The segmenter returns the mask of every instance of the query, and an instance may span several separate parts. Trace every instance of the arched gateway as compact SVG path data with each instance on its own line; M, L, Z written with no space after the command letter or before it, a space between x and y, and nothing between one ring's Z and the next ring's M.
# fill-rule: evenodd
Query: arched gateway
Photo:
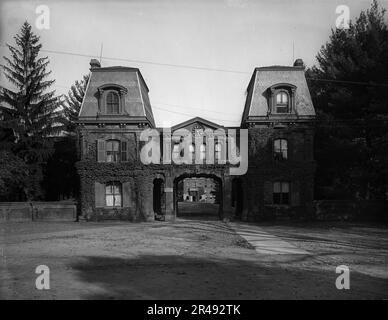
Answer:
M148 93L148 88L139 69L119 66L102 68L97 60L92 59L90 78L79 114L78 129L80 157L77 167L81 184L80 208L83 217L87 219L124 219L136 221L171 220L198 204L210 211L215 208L220 219L233 217L245 220L256 220L305 214L311 205L315 164L313 158L313 124L315 113L305 78L303 64L297 63L293 66L276 66L255 68L247 89L247 97L239 128L228 128L198 117L186 121L170 128L156 128ZM186 136L192 136L189 144ZM236 165L244 170L235 170Z
M223 218L223 189L222 178L216 174L196 173L185 173L174 179L174 212L176 217L194 217Z

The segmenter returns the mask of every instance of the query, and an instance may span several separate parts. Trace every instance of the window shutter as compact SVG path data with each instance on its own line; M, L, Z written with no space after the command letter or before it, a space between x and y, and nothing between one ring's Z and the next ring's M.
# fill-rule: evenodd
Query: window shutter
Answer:
M96 208L101 207L105 207L105 185L98 182L95 182L95 206Z
M131 188L131 182L126 182L122 184L122 189L123 203L123 207L132 207L132 203Z
M98 141L97 139L97 161L100 162L105 162L106 160L106 144L105 140L103 140L99 139Z
M300 204L300 193L299 182L292 182L291 185L291 202L290 202L292 206L299 206Z
M267 204L272 204L273 202L273 183L270 181L265 181L264 184L263 193L264 203Z
M127 155L127 142L125 141L121 141L121 160L122 162L126 162L128 158Z

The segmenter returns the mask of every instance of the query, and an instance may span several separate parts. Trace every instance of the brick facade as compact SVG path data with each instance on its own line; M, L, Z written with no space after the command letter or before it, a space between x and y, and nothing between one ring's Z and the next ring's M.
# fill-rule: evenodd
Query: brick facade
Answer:
M105 219L122 219L134 221L153 221L158 213L166 220L174 220L177 212L177 183L187 177L203 177L216 179L220 186L220 219L237 216L243 220L256 220L287 217L303 217L310 212L313 199L313 186L315 166L313 158L313 123L315 114L304 76L304 67L297 63L292 67L274 67L256 68L247 90L247 99L240 127L248 130L248 171L242 176L230 175L230 164L161 164L143 164L140 158L140 151L146 143L139 138L143 130L148 128L158 130L163 138L163 129L155 127L147 86L139 70L134 68L118 67L101 68L97 63L92 62L91 75L79 116L79 140L80 160L77 167L81 182L81 213L84 218L96 220ZM200 118L195 118L168 129L172 132L183 128L193 133L196 128L216 130L226 130L230 129ZM117 100L119 113L107 115L109 101L107 97L111 91ZM167 152L174 152L173 147L161 142L162 149L161 160ZM276 95L284 91L286 103ZM284 110L279 114L276 109L281 103ZM277 158L281 152L286 159Z

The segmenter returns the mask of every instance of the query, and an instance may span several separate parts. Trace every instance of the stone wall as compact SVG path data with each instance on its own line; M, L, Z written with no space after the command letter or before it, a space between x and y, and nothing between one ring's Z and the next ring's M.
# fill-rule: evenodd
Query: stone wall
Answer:
M356 200L319 200L313 202L313 218L316 220L328 221L332 220L343 221L388 221L388 201Z
M27 202L1 202L0 205L0 220L1 222L10 221L32 221L33 216L33 212L31 203Z
M77 221L77 210L76 203L69 201L56 201L52 202L0 202L0 222L11 221L21 222L22 221Z

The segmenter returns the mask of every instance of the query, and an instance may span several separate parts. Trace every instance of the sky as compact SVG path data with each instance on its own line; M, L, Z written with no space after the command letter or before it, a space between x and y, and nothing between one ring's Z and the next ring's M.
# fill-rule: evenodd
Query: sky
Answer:
M150 90L149 94L157 126L170 126L197 116L225 126L239 126L246 97L246 88L255 67L274 65L292 65L295 58L302 58L308 68L316 63L315 57L322 45L326 43L339 15L335 9L340 5L348 5L351 20L358 16L361 11L370 7L371 0L203 0L195 1L183 0L73 1L10 1L0 0L0 57L10 56L5 44L14 44L13 36L18 33L24 20L30 21L35 33L40 36L43 48L42 56L49 56L50 62L51 78L56 80L54 88L58 94L66 94L73 83L89 72L90 58L101 58L102 67L119 65L139 68ZM36 10L39 5L46 5L49 10L49 29L37 29L36 22L42 21ZM7 86L4 76L0 74L0 85ZM380 0L382 6L388 9L388 0Z

